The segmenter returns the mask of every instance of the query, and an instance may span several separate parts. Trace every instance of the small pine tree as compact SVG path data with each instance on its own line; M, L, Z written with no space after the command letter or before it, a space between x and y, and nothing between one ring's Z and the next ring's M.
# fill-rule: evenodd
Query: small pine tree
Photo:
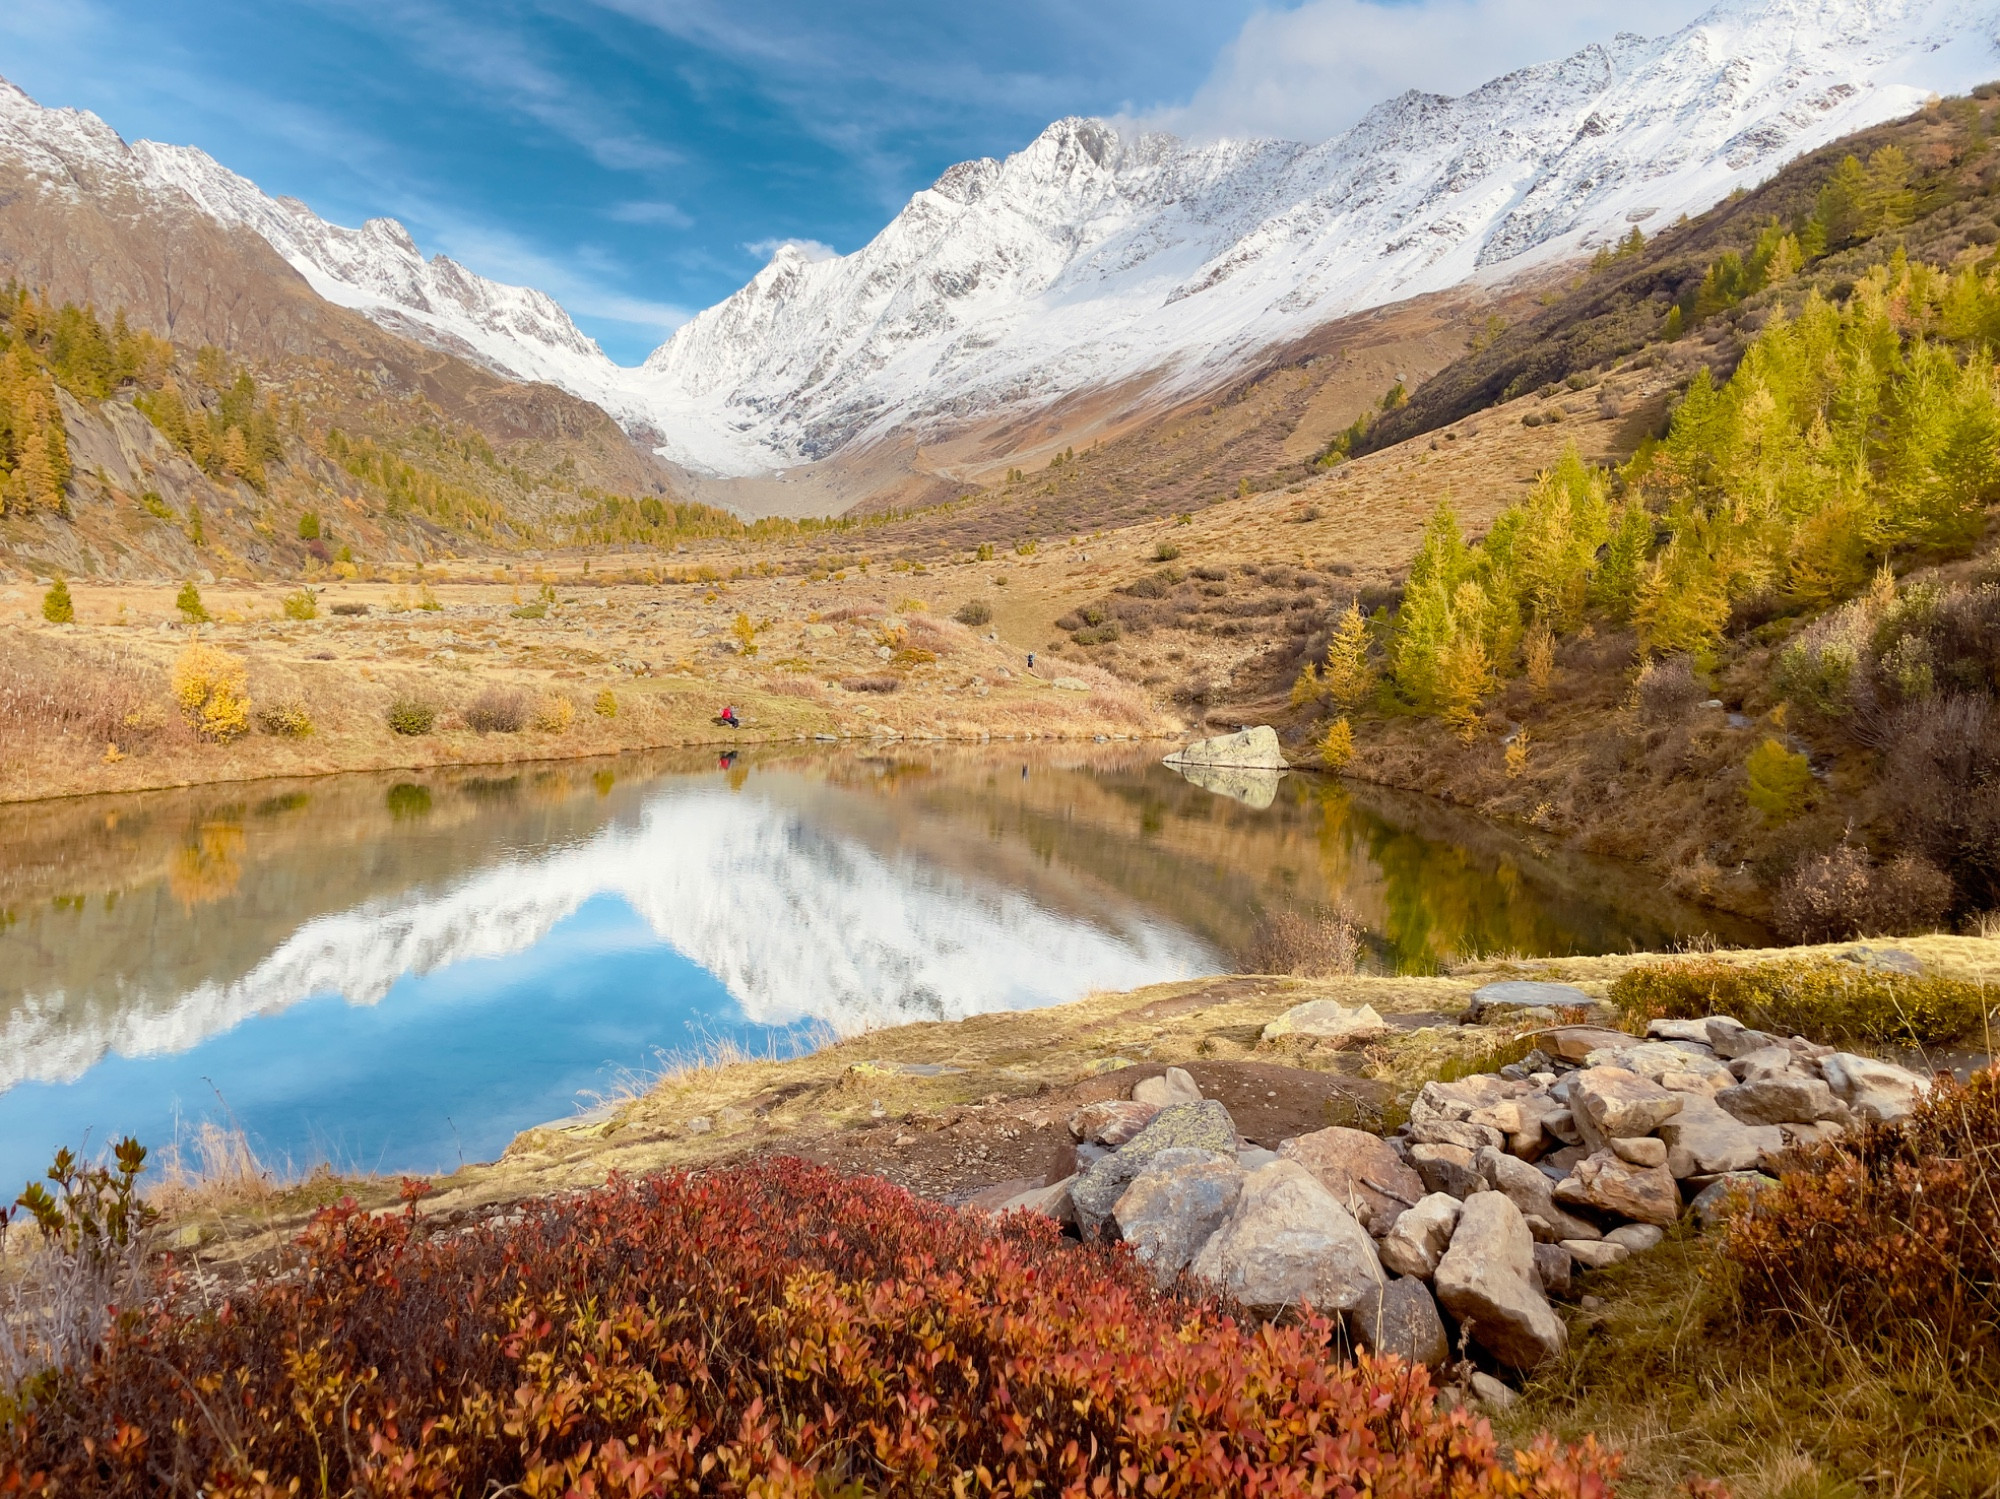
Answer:
M1751 805L1773 824L1787 822L1803 809L1812 781L1809 761L1804 754L1789 751L1775 739L1766 738L1749 756L1746 762L1747 785L1746 794Z
M1669 309L1662 332L1662 338L1668 342L1678 341L1685 333L1685 318L1681 307L1677 302Z
M1528 767L1529 731L1522 727L1507 744L1504 756L1505 772L1509 779L1517 779L1525 773Z
M1376 672L1369 656L1368 626L1356 600L1351 600L1336 625L1319 681L1326 695L1341 709L1351 711L1361 705L1376 689Z
M298 521L297 534L301 541L319 540L322 534L320 517L317 512L310 510L302 513Z
M74 605L65 580L58 575L45 595L42 606L42 613L45 620L57 624L73 624L75 620Z
M198 589L193 581L188 580L176 596L176 607L186 623L192 625L209 622L210 616L206 610Z
M205 546L205 534L201 512L197 504L190 499L187 515L187 534L190 541L197 548Z
M1329 724L1319 740L1318 752L1322 765L1329 770L1339 770L1351 762L1356 751L1351 726L1347 718L1342 717Z

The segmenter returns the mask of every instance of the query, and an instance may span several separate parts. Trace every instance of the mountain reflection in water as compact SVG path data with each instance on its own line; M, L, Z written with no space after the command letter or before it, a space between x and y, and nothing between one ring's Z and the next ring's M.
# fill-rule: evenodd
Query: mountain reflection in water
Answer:
M1179 780L1144 751L1023 748L868 757L765 754L702 773L672 754L508 774L347 777L256 794L221 787L0 810L0 1183L36 1171L57 1144L133 1131L153 1143L226 1108L270 1159L430 1171L496 1153L512 1135L672 1053L721 1042L786 1052L824 1034L1042 1005L1230 967L1265 908L1347 907L1367 925L1383 965L1421 971L1473 951L1566 952L1627 948L1717 926L1622 874L1541 854L1496 828L1311 777L1287 776L1267 807L1230 800Z

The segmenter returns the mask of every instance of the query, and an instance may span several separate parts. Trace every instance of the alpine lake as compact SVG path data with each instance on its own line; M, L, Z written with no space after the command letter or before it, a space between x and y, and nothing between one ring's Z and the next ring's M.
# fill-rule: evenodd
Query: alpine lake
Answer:
M1198 785L1158 762L1165 745L1033 743L989 746L783 747L221 786L0 807L0 1184L37 1178L62 1144L94 1153L122 1134L169 1152L206 1123L241 1130L265 1166L289 1176L324 1163L344 1171L437 1173L497 1156L517 1132L639 1088L664 1069L726 1049L782 1056L870 1028L1028 1008L1239 967L1266 912L1344 910L1366 930L1366 967L1420 973L1478 954L1566 955L1659 948L1701 933L1741 942L1762 934L1670 896L1644 875L1413 797L1297 771Z

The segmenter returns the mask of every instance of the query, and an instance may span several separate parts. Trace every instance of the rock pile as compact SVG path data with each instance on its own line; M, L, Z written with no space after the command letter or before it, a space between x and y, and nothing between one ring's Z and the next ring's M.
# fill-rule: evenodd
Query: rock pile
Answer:
M1929 1084L1895 1064L1757 1031L1722 1016L1695 1021L1655 1021L1644 1038L1593 1025L1553 1025L1535 1033L1536 1050L1497 1072L1423 1086L1404 1125L1388 1138L1337 1126L1284 1141L1275 1152L1244 1143L1222 1103L1206 1099L1183 1069L1139 1083L1132 1099L1086 1105L1069 1120L1077 1151L1077 1174L1006 1204L1060 1218L1085 1235L1122 1237L1163 1284L1185 1272L1214 1284L1252 1312L1272 1316L1305 1302L1342 1319L1355 1344L1438 1366L1450 1356L1449 1322L1506 1369L1527 1370L1563 1351L1566 1327L1550 1304L1579 1270L1600 1269L1656 1246L1686 1210L1707 1226L1736 1187L1755 1189L1792 1145L1820 1141L1856 1123L1900 1119ZM1536 998L1512 991L1475 1001L1475 1014Z

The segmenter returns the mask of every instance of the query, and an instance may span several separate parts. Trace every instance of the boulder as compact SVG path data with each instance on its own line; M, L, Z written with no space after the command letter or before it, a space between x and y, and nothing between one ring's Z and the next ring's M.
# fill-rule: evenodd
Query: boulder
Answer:
M1496 1014L1525 1009L1553 1009L1591 1006L1591 997L1572 985L1547 981L1509 980L1485 984L1475 990L1470 999L1467 1018L1477 1024Z
M1636 1038L1621 1032L1596 1026L1579 1025L1554 1028L1541 1035L1541 1045L1553 1055L1568 1062L1581 1063L1589 1056L1601 1052L1608 1055L1622 1049L1640 1044Z
M1764 1031L1748 1028L1728 1017L1717 1017L1706 1022L1708 1042L1717 1056L1727 1061L1770 1046L1782 1043L1782 1039Z
M1676 1181L1664 1164L1647 1167L1632 1165L1608 1151L1594 1154L1576 1166L1569 1177L1552 1189L1555 1201L1587 1207L1625 1219L1670 1227L1679 1217L1680 1197Z
M1519 1397L1518 1393L1499 1379L1482 1371L1474 1370L1469 1379L1471 1393L1476 1400L1490 1409L1505 1412L1518 1403Z
M1127 1188L1164 1150L1191 1149L1234 1163L1237 1133L1225 1107L1216 1101L1174 1104L1163 1109L1128 1143L1083 1169L1070 1193L1077 1209L1077 1224L1086 1239L1095 1238Z
M1290 1139L1281 1145L1277 1155L1306 1167L1375 1237L1387 1233L1400 1215L1426 1194L1423 1180L1382 1137L1351 1128L1333 1127Z
M1162 763L1176 767L1203 767L1256 770L1283 770L1288 768L1276 730L1268 726L1253 726L1231 734L1197 741L1165 756Z
M1683 1106L1679 1097L1629 1069L1612 1065L1599 1065L1579 1075L1573 1082L1569 1094L1573 1114L1580 1112L1604 1139L1650 1135Z
M1343 1045L1371 1040L1386 1034L1390 1028L1375 1009L1367 1004L1351 1007L1329 1000L1316 1000L1294 1006L1267 1024L1261 1034L1263 1041L1271 1042L1293 1038Z
M1071 1114L1068 1125L1072 1137L1079 1141L1116 1148L1128 1142L1160 1111L1154 1104L1125 1100L1106 1100L1085 1105Z
M1141 1080L1133 1087L1132 1102L1160 1109L1176 1104L1199 1103L1204 1099L1198 1086L1184 1069L1170 1066L1162 1075Z
M1076 1222L1075 1210L1070 1194L1077 1177L1073 1175L1053 1184L1029 1189L999 1205L996 1211L1003 1214L1017 1211L1039 1214L1066 1226Z
M1728 1064L1732 1077L1746 1082L1768 1077L1819 1077L1819 1068L1787 1045L1780 1044L1761 1048L1733 1057Z
M1622 1246L1632 1253L1643 1253L1656 1247L1665 1239L1664 1229L1651 1224L1631 1223L1615 1229L1604 1235L1605 1240Z
M1701 1019L1681 1019L1657 1018L1648 1022L1645 1039L1664 1041L1686 1041L1709 1045L1708 1026L1714 1022Z
M1502 1148L1508 1139L1504 1132L1493 1126L1432 1118L1418 1123L1413 1119L1409 1126L1409 1137L1415 1144L1452 1145L1471 1151L1484 1147Z
M1895 1122L1908 1114L1920 1097L1930 1089L1928 1081L1915 1072L1887 1062L1850 1053L1837 1052L1821 1058L1818 1065L1833 1094L1864 1120L1871 1122Z
M1372 1240L1351 1213L1297 1162L1281 1160L1246 1175L1234 1211L1196 1255L1190 1267L1194 1275L1213 1284L1254 1313L1269 1316L1308 1301L1325 1313L1360 1311L1372 1319L1385 1287L1385 1277Z
M1471 1323L1471 1337L1507 1367L1526 1370L1560 1354L1566 1343L1565 1327L1548 1303L1535 1272L1533 1240L1518 1208L1501 1192L1484 1192L1467 1199L1450 1245L1433 1276L1436 1297L1461 1324Z
M1716 1103L1740 1121L1754 1125L1809 1124L1845 1111L1837 1102L1828 1084L1822 1080L1784 1076L1762 1078L1723 1089L1714 1095Z
M1610 1138L1609 1145L1613 1152L1622 1160L1641 1167L1657 1167L1665 1165L1668 1151L1664 1142L1654 1137L1636 1137Z
M1605 1269L1617 1264L1629 1257L1630 1251L1623 1245L1611 1240L1568 1241L1559 1246L1570 1254L1576 1263L1589 1270Z
M1571 1254L1558 1243L1537 1241L1533 1248L1535 1269L1538 1281L1545 1293L1552 1296L1566 1295L1570 1291L1574 1262Z
M1402 1213L1377 1245L1379 1256L1385 1267L1401 1276L1429 1279L1450 1243L1461 1209L1459 1199L1438 1191L1422 1197L1414 1206Z
M1710 1057L1699 1055L1676 1043L1664 1042L1642 1042L1612 1051L1592 1052L1584 1059L1586 1067L1595 1070L1605 1066L1617 1067L1658 1084L1669 1074L1683 1073L1704 1079L1717 1079L1716 1086L1727 1086L1735 1080L1724 1064Z
M1915 977L1921 977L1925 971L1921 960L1908 950L1876 947L1866 944L1858 944L1835 955L1837 960L1854 964L1870 971L1889 972Z
M1475 1156L1475 1167L1489 1186L1507 1196L1526 1217L1538 1219L1547 1226L1547 1232L1534 1232L1533 1237L1553 1242L1568 1238L1592 1239L1598 1237L1598 1230L1591 1224L1564 1211L1553 1200L1554 1184L1536 1167L1488 1147Z
M1782 1149L1782 1136L1775 1126L1747 1125L1727 1112L1705 1091L1682 1091L1683 1109L1661 1125L1658 1132L1669 1148L1668 1171L1683 1176L1745 1170L1755 1167L1766 1151Z
M1437 1370L1449 1360L1450 1347L1445 1328L1431 1292L1422 1280L1405 1277L1389 1280L1374 1313L1358 1308L1345 1314L1349 1337L1357 1348L1379 1354L1388 1354Z
M1409 1160L1428 1193L1442 1193L1462 1199L1484 1188L1484 1183L1473 1165L1475 1150L1452 1144L1419 1142L1409 1149Z
M1246 1171L1255 1170L1280 1158L1277 1153L1266 1148L1252 1145L1240 1146L1236 1153L1237 1162Z
M1153 1165L1136 1177L1116 1203L1113 1215L1121 1238L1134 1247L1135 1256L1152 1271L1155 1281L1164 1286L1177 1277L1234 1210L1247 1174L1237 1162L1218 1160L1196 1151L1197 1160L1175 1161L1186 1152L1170 1151L1156 1157Z
M1729 1216L1744 1197L1750 1197L1780 1185L1775 1178L1755 1172L1733 1172L1719 1178L1702 1189L1690 1204L1691 1212L1703 1229L1713 1229Z

